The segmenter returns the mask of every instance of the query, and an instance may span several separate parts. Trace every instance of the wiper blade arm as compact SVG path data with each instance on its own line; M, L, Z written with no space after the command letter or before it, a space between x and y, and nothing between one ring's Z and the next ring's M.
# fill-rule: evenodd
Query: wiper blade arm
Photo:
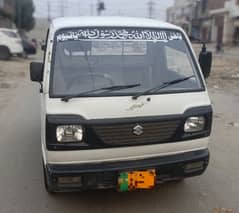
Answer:
M194 77L196 76L194 75L193 75L186 77L177 79L175 80L170 81L166 82L164 82L164 83L160 85L145 91L136 95L132 97L133 100L137 100L140 96L149 94L150 93L154 91L155 91L155 92L167 87L171 85L179 83L185 81Z
M79 97L92 93L97 92L102 90L104 91L103 93L110 91L120 90L132 88L141 86L141 84L134 84L130 85L118 85L109 87L105 87L93 90L88 91L81 93L73 95L68 95L60 99L63 100L61 101L68 102L70 99Z
M120 85L116 86L118 85L115 86L104 88L104 90L107 90L99 94L103 94L113 91L121 90L133 88L141 86L141 84L133 84L131 85Z
M101 88L104 90L117 90L126 89L133 88L141 86L141 84L133 84L129 85L118 85L109 87Z
M172 81L166 82L163 84L170 85L171 85L179 83L185 81L194 77L196 76L194 75L192 75L190 76L178 79Z

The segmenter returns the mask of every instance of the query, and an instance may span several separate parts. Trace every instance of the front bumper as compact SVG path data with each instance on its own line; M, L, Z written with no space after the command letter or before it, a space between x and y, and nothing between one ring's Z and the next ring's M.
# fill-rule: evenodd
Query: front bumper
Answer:
M77 165L58 165L46 164L46 172L48 179L48 181L54 191L77 191L91 189L116 188L117 184L118 176L120 172L152 169L156 169L157 179L157 184L167 181L174 180L174 179L183 178L201 175L206 169L208 165L209 161L209 153L208 149L203 150L168 156L146 159L137 160L131 161L126 161L106 163L85 164ZM65 178L67 177L72 178L72 182L63 183L59 181L61 178Z

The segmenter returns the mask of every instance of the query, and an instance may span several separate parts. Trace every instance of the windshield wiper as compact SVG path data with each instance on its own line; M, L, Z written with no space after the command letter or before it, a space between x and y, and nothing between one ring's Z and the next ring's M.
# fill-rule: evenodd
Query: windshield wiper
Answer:
M70 99L79 97L84 96L88 94L100 91L104 90L103 91L103 93L112 91L121 90L132 88L138 87L142 85L140 84L133 84L129 85L118 85L109 87L105 87L97 89L84 92L77 94L72 95L68 95L60 99L63 100L61 101L68 102Z
M171 85L172 85L185 81L194 77L196 76L194 75L193 75L186 77L177 79L175 80L169 81L159 85L153 88L147 90L136 95L132 97L133 100L137 100L140 96L147 95L153 92L158 92L158 91Z

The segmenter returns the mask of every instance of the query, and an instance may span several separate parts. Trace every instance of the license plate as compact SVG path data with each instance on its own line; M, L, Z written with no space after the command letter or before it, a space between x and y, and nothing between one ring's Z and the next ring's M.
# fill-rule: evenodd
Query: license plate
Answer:
M119 191L123 192L136 190L139 189L152 189L156 184L156 172L153 168L152 170L140 171L125 172L121 172L119 175L118 182L118 187Z

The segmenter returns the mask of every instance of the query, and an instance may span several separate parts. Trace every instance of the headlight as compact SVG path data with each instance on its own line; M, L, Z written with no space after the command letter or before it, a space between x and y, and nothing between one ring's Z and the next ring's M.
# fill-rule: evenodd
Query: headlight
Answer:
M82 141L83 137L83 129L81 125L66 125L62 126L58 126L56 129L56 135L57 141L61 143L70 142L78 142Z
M193 117L189 117L186 121L184 125L184 131L187 133L191 133L196 132L203 131L205 127L205 117L201 116L197 116Z

